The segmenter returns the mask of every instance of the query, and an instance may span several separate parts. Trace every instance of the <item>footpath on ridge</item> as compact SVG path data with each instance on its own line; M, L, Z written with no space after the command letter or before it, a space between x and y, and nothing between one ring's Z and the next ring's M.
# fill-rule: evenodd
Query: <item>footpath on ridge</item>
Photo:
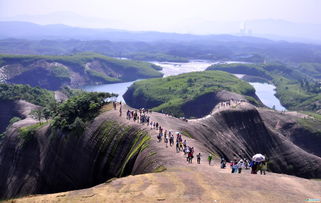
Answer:
M159 173L150 173L119 178L110 180L105 183L86 189L65 192L53 194L31 196L13 200L12 202L123 202L233 202L304 202L308 199L321 199L321 181L315 180L310 180L282 174L277 174L268 172L267 175L250 174L250 170L243 170L241 174L232 174L228 164L226 169L220 169L219 157L214 157L211 167L208 163L207 158L210 151L201 143L183 134L183 140L186 140L188 146L194 147L195 151L192 165L187 162L183 152L176 153L175 143L173 147L166 147L164 141L158 142L157 136L158 132L148 126L126 119L126 113L129 107L125 105L122 106L122 116L119 116L119 107L117 104L117 110L111 110L104 113L99 117L104 118L111 118L123 124L130 125L136 125L145 130L150 134L151 138L150 145L157 153L156 155L161 161L166 170ZM150 121L158 122L163 129L172 131L176 141L176 136L175 132L179 131L180 127L187 125L191 122L199 122L199 119L191 120L187 122L177 118L171 117L157 112L153 112L148 114ZM213 110L212 114L230 108L235 108L234 107L221 107ZM202 156L201 164L197 164L196 155L200 152ZM242 106L246 104L238 104Z

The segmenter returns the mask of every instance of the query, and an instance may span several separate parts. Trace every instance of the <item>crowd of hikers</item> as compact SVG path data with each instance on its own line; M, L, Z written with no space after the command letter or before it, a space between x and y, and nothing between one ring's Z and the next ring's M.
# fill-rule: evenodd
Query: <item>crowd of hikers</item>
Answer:
M157 139L159 143L164 142L166 148L176 146L176 153L183 152L186 158L187 163L192 164L195 152L194 147L188 146L186 139L183 140L182 134L179 132L173 132L169 130L164 129L158 122L152 121L150 119L150 115L153 111L146 109L142 108L137 110L132 110L128 109L126 113L126 119L131 120L140 124L149 126L151 130L157 130ZM267 162L265 161L256 162L256 161L245 159L247 158L237 160L234 156L234 160L229 163L231 169L231 173L241 173L243 169L248 170L246 169L251 169L251 174L256 174L259 170L261 175L264 174L265 176L267 169ZM222 156L220 164L221 169L226 169L227 162ZM213 165L213 155L209 153L207 160L209 165ZM200 164L202 155L200 152L196 156L197 160L197 164ZM119 106L119 116L122 116L122 104L120 101ZM117 110L117 106L116 102L113 102L113 106L114 110ZM228 105L232 104L227 102L219 105L223 106ZM238 101L232 101L240 104L243 100Z
M217 104L216 108L220 109L220 108L232 106L237 106L241 104L246 102L247 101L242 99L240 100L236 100L232 99L224 102L219 102L221 103Z
M260 174L266 175L267 167L267 162L266 160L262 161L256 161L245 159L247 158L237 160L235 157L234 160L230 162L229 161L230 170L231 168L231 173L241 173L244 168L246 170L251 169L251 174L257 174L258 171L260 171ZM220 168L225 169L227 164L227 161L223 158L221 158Z

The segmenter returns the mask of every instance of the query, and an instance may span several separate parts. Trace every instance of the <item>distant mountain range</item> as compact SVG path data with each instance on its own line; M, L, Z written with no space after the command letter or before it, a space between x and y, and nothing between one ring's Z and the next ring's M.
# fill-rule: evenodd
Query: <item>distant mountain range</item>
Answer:
M261 19L242 21L235 21L223 22L189 19L179 22L169 22L166 30L160 27L157 30L153 29L147 32L143 32L133 25L117 20L85 16L69 12L58 12L42 15L25 15L3 18L0 19L1 25L1 38L8 37L29 38L56 39L66 39L103 40L118 40L145 41L164 40L177 40L177 38L191 39L191 35L218 35L227 34L241 36L249 36L266 38L274 40L283 40L293 42L321 43L321 25L317 24L292 22L278 19ZM180 35L178 36L172 33L181 33L179 34L190 33L187 35ZM196 38L192 37L193 41ZM130 31L131 35L128 35Z
M201 41L209 41L213 40L218 41L237 41L260 42L269 41L269 40L248 36L243 36L223 35L196 35L188 34L170 33L151 31L129 31L114 29L105 29L83 28L68 26L60 24L45 25L41 25L28 22L0 21L0 39L13 38L40 40L43 39L66 39L89 40L99 40L122 41L141 41L145 42L160 41L169 41L167 42L176 41L192 41L196 42Z
M223 40L234 38L230 35L246 37L251 40L261 38L265 38L275 40L281 40L295 42L316 43L321 44L321 39L318 37L321 36L321 25L291 23L286 21L276 20L256 20L256 21L220 23L212 22L208 22L198 23L194 22L195 26L188 27L188 25L183 23L179 26L184 27L186 31L192 33L193 30L202 30L207 33L219 33L220 31L224 33L230 33L228 38L228 34L213 34L203 35L191 34L173 33L153 31L130 31L118 29L104 28L88 28L76 27L60 24L56 24L42 25L28 22L16 21L0 21L0 27L1 31L0 36L1 39L9 38L32 39L67 39L90 40L130 41L142 41L146 42L157 41L191 41L208 40L221 38Z

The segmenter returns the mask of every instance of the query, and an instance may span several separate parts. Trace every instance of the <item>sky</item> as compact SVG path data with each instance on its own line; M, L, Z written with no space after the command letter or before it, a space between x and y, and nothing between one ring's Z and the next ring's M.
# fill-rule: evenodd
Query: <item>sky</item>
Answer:
M59 23L85 27L109 27L136 30L152 30L169 31L181 28L187 30L190 24L204 24L204 28L207 22L221 22L244 21L258 19L277 19L295 22L299 22L317 24L321 24L321 0L0 0L0 20L18 20L35 21L41 24ZM56 16L60 14L60 18Z

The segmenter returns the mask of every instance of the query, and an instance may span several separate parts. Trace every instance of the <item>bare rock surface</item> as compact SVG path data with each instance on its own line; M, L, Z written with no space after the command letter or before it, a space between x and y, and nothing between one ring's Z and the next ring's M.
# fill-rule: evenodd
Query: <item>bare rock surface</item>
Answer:
M187 163L183 152L176 153L175 147L166 147L163 142L159 143L156 137L158 132L148 126L125 119L127 108L124 104L121 117L118 110L111 110L101 114L87 129L83 141L90 144L77 150L77 146L72 148L68 153L75 153L77 158L69 159L69 166L75 165L70 172L65 174L65 178L79 180L70 174L75 173L85 180L89 178L88 173L80 173L76 171L82 170L78 162L82 165L93 164L95 162L88 162L84 160L94 158L86 151L87 157L80 151L97 148L90 141L90 137L105 120L112 120L119 124L146 131L150 136L149 147L137 156L132 166L131 176L111 180L93 187L85 189L45 195L28 196L20 199L8 200L8 202L138 202L157 202L161 201L168 202L302 202L307 198L320 198L321 182L317 180L311 180L297 177L321 178L321 158L304 150L291 141L288 136L282 134L282 128L273 128L273 119L266 119L269 113L245 102L224 106L216 106L210 115L200 119L189 120L188 122L162 114L154 112L150 114L151 120L159 123L164 129L183 133L183 139L187 141L188 145L195 147L195 154L200 152L202 156L201 164L197 164L195 159L192 164ZM275 172L292 174L296 176L268 172L267 175L254 175L245 170L240 174L231 174L229 169L219 169L219 155L231 160L235 157L250 157L255 153L261 153L266 154L270 161L270 169ZM64 142L60 142L52 153L57 153L60 160L66 159L70 155L60 152ZM217 155L214 160L214 165L209 166L206 160L210 151ZM162 166L166 170L160 173L149 173ZM294 116L287 114L284 120L295 121ZM42 137L38 142L46 142L46 138ZM61 170L63 165L59 165L57 169ZM43 173L44 176L51 176L47 173ZM114 163L106 161L106 165ZM152 154L151 159L145 158ZM96 143L99 138L95 137ZM278 117L283 118L283 114ZM55 164L50 166L55 168Z

